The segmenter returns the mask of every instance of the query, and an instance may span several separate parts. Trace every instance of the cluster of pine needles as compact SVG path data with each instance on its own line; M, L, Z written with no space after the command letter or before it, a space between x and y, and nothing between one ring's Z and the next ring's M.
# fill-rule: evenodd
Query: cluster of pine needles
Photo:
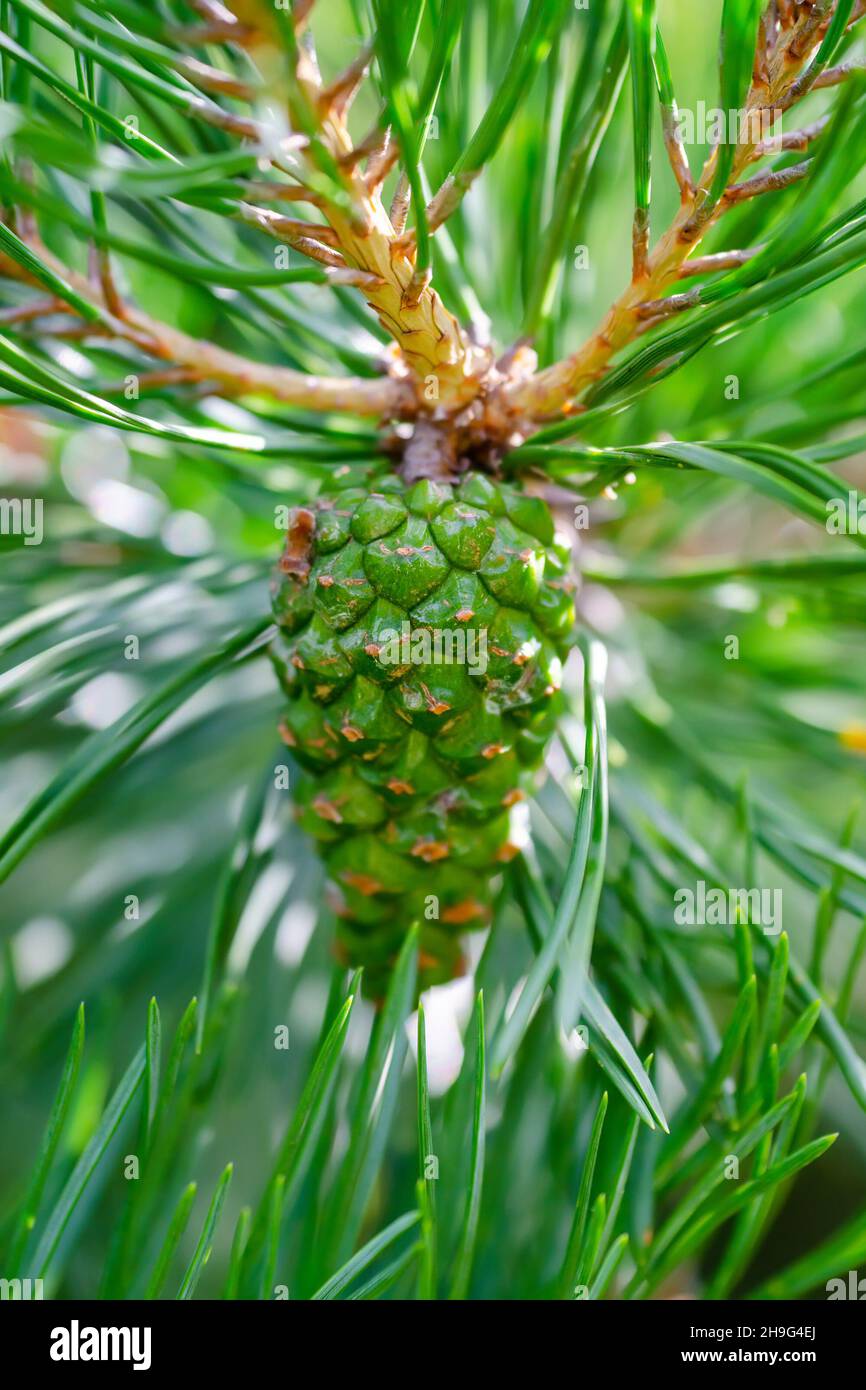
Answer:
M678 6L646 0L332 0L273 7L263 0L0 0L0 396L4 495L45 502L43 544L2 537L0 712L3 726L0 1277L43 1279L48 1296L144 1298L606 1298L810 1296L866 1259L863 1165L866 844L857 814L866 745L866 519L852 482L866 446L862 332L866 251L866 109L856 0ZM546 491L566 528L585 504L590 526L579 531L581 649L568 673L569 711L471 977L415 1008L416 932L408 935L378 1010L333 960L320 873L276 783L278 697L266 658L275 507L308 498L335 468L365 474L425 409L425 353L445 409L487 380L493 417L516 424L496 466ZM674 895L694 884L782 887L786 930L769 934L757 921L679 926ZM675 77L690 102L786 114L769 138L735 137L695 155L682 145ZM856 518L849 535L827 535L828 506L844 497ZM812 1240L797 1221L804 1189L821 1217Z

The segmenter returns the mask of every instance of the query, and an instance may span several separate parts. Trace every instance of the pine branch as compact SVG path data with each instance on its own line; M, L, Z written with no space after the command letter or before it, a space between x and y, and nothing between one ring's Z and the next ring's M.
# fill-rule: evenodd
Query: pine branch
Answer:
M798 152L807 150L814 141L822 134L829 124L829 117L825 116L809 125L796 130L779 134L762 141L755 147L753 158L756 161L768 156L788 152Z
M660 100L664 141L670 165L683 199L692 195L695 189L689 162L680 131L680 117L667 56L661 34L657 29L654 62L657 86Z
M288 368L258 363L186 334L128 303L120 305L120 313L110 311L104 292L85 277L64 265L38 241L28 248L83 301L91 302L99 313L99 324L81 323L80 336L105 336L130 343L148 355L164 360L185 371L187 380L215 382L225 395L263 394L276 400L314 410L347 412L358 415L389 418L400 414L414 403L414 392L407 382L392 378L368 379L316 377ZM0 253L0 274L32 285L39 282L10 257ZM67 310L77 317L77 307L67 301Z
M25 323L63 311L62 302L54 297L50 296L44 299L36 299L24 304L7 307L0 310L0 325L11 326Z
M609 311L596 333L569 357L519 383L506 383L500 392L505 409L537 419L549 419L569 409L586 388L605 374L612 358L638 336L646 322L643 306L663 299L668 288L679 279L688 257L737 199L723 196L713 201L711 193L720 156L718 145L708 157L694 193L687 197L674 220L650 254L645 278L631 282ZM753 159L759 141L755 128L762 113L780 110L822 36L809 14L801 15L786 28L785 14L779 11L783 32L767 51L768 85L753 83L733 157L729 189L736 186L738 178Z
M319 100L320 109L324 115L331 111L343 118L347 115L352 103L368 73L374 51L374 43L366 43L355 60L330 84L322 90Z
M318 206L332 230L344 264L368 277L363 285L368 304L377 312L380 323L398 344L409 370L422 382L434 382L434 398L455 408L477 394L479 378L489 365L489 355L472 344L431 285L429 272L416 273L416 245L398 236L381 199L381 185L400 150L387 131L374 130L363 147L355 147L347 127L348 97L368 68L369 53L366 47L359 58L331 88L324 88L317 72L298 49L295 76L306 97L315 132L304 153L308 163L321 147L344 178L349 196L349 212L323 193ZM364 155L370 155L367 173L362 177L357 169Z
M228 73L191 56L182 55L176 63L177 69L192 82L204 90L219 93L250 103L254 102L260 94L255 87L234 77Z
M844 83L856 76L861 75L866 71L866 64L849 61L827 69L816 78L813 84L812 90L816 90L828 88ZM866 14L866 9L860 14Z
M762 248L758 247L746 249L725 251L695 258L684 263L679 272L679 278L687 278L739 268L757 255Z
M381 200L381 185L399 155L398 143L377 127L366 142L354 147L347 125L348 109L369 68L372 44L365 45L355 60L328 86L323 85L309 35L302 44L297 36L309 20L311 4L294 5L291 15L244 8L242 22L220 3L207 4L199 11L206 25L219 30L222 43L243 38L247 16L252 12L254 27L281 43L287 56L283 96L292 124L288 132L256 113L241 113L187 89L172 70L219 95L251 100L255 92L248 81L239 82L232 73L177 52L154 38L142 39L154 70L134 65L135 36L100 19L93 34L85 27L79 31L35 0L19 0L57 38L125 84L137 86L178 113L243 141L253 141L262 158L295 181L263 196L311 202L323 220L309 224L246 201L223 200L219 210L281 240L327 269L331 283L359 288L401 351L404 368L425 384L430 398L456 409L477 395L480 380L490 366L490 354L474 345L432 287L429 266L420 262L414 243L399 237ZM101 276L107 301L114 298L106 256L100 251ZM109 118L91 100L86 110L94 112L116 140ZM172 71L171 79L157 74L160 66ZM169 152L153 147L157 157L170 158ZM124 319L115 303L114 320Z
M806 177L812 168L810 159L781 170L767 170L728 188L724 196L728 204L735 204L765 194L783 190Z
M238 30L242 27L234 14L217 0L189 0L190 7L210 24L220 25L229 30L233 31Z
M640 305L637 312L639 317L644 320L651 320L655 324L663 319L695 307L700 304L700 293L697 289L687 293L672 295L652 301L646 301Z

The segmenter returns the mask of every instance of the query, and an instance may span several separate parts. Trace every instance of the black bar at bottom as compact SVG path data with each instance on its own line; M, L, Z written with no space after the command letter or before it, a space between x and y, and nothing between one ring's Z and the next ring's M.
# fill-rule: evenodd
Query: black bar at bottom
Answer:
M167 1372L226 1377L236 1373L266 1377L276 1373L331 1376L352 1367L365 1345L375 1347L375 1364L390 1375L413 1376L421 1364L425 1383L439 1370L464 1373L476 1362L487 1376L499 1365L512 1376L519 1374L511 1358L517 1353L524 1367L537 1360L539 1373L552 1368L551 1353L557 1356L557 1377L586 1371L589 1358L596 1370L666 1372L676 1367L700 1374L705 1367L782 1369L804 1367L822 1374L859 1368L866 1323L858 1301L805 1302L626 1302L425 1304L388 1302L347 1304L186 1302L0 1302L0 1331L8 1364L10 1350L19 1376L31 1371L59 1383L79 1375L99 1378L100 1373L161 1376ZM319 1340L338 1332L353 1339L336 1343Z

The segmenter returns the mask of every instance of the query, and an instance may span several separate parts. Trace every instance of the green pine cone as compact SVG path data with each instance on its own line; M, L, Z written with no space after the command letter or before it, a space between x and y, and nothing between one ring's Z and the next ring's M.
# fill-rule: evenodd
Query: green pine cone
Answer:
M285 549L272 586L277 633L271 655L289 704L280 732L307 774L297 797L299 821L320 845L334 891L340 941L347 964L365 966L366 992L378 997L411 923L420 922L419 989L461 973L460 934L489 922L493 880L517 850L515 816L556 724L561 668L573 635L575 587L568 544L557 539L547 503L476 472L454 484L422 480L407 487L395 473L375 478L374 491L351 484L291 513Z

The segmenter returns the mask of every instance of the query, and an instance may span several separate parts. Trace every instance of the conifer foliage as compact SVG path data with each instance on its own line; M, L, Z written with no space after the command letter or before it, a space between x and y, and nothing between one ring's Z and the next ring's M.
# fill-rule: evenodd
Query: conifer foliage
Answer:
M142 1298L599 1298L840 1296L866 1255L862 1182L846 1151L866 1111L866 838L858 813L866 738L863 266L866 262L864 0L589 0L0 0L0 682L4 775L0 791L1 1279L43 1280L50 1296ZM823 1234L808 1244L794 1216L807 1192Z

